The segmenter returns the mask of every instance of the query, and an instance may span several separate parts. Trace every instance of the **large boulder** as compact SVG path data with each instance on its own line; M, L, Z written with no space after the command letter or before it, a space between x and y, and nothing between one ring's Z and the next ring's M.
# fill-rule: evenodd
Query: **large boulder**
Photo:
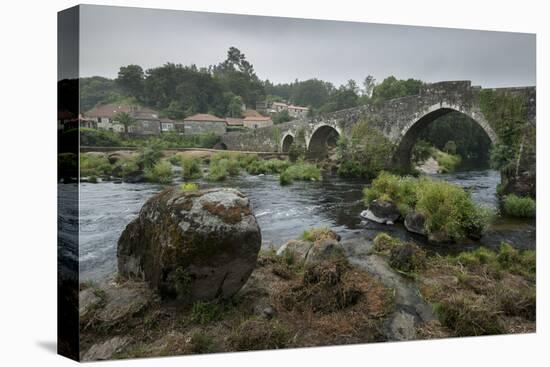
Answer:
M418 212L411 211L405 216L404 223L405 228L410 232L417 233L417 234L426 235L425 225L426 217L422 214Z
M108 154L107 158L108 158L110 164L115 164L119 162L119 161L130 160L136 157L139 154L135 151L127 151L121 150L123 151L116 151L109 154Z
M393 224L400 217L400 213L396 205L392 201L374 200L369 204L368 209L362 212L361 216L372 221L383 224Z
M183 192L177 187L167 189L148 200L141 210L138 217L127 226L120 237L117 250L119 275L124 278L136 278L145 280L164 297L174 298L186 302L230 297L243 286L255 266L261 243L261 234L248 199L236 189L212 189Z

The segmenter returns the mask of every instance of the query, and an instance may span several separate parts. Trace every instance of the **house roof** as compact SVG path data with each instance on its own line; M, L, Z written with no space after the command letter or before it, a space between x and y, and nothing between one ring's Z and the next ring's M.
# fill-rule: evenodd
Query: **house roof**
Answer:
M282 102L273 102L272 105L277 106L287 106L287 104Z
M255 110L248 109L244 111L244 116L247 117L251 116L252 117L261 117L262 115L258 112Z
M195 115L185 118L184 121L194 121L213 122L226 122L226 120L217 117L210 114L195 114Z
M243 120L246 121L271 121L271 117L257 116L248 116Z
M135 107L130 106L126 105L110 104L103 104L105 105L100 105L93 108L85 113L85 116L94 118L99 117L106 118L110 118L114 117L118 113L123 112L130 113Z
M288 108L303 110L308 110L308 107L299 106L293 105L289 105Z
M243 118L235 118L227 117L226 120L227 124L231 126L242 126L243 124Z

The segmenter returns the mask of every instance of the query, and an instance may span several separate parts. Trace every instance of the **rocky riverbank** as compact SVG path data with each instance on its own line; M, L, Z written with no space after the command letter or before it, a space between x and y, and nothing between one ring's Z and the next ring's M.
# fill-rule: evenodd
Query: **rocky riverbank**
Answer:
M430 255L413 243L406 243L387 235L378 235L375 239L359 236L345 240L328 228L309 229L277 250L259 250L259 233L253 209L245 196L233 189L188 190L173 186L151 198L143 207L138 217L128 225L119 242L119 274L99 283L87 282L80 285L79 306L82 360L90 360L332 345L473 335L530 332L535 331L535 253L504 246L497 251L483 249L446 256Z

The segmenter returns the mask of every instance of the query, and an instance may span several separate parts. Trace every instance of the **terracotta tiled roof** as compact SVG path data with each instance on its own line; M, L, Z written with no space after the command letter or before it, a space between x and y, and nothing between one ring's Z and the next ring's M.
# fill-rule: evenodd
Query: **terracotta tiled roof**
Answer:
M227 117L226 120L227 124L231 126L242 126L243 124L243 118L235 118Z
M185 118L184 121L196 121L215 122L226 122L225 120L209 114L195 114L195 115Z

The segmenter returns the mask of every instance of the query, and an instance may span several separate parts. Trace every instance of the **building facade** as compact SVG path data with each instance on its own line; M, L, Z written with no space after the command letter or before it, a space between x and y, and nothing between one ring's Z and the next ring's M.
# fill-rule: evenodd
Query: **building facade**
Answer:
M247 128L253 129L272 126L273 125L273 121L270 117L256 116L247 116L243 121L243 126Z
M209 114L198 114L185 118L183 122L184 134L187 135L191 135L206 134L211 133L217 135L221 135L225 134L227 125L226 120Z

